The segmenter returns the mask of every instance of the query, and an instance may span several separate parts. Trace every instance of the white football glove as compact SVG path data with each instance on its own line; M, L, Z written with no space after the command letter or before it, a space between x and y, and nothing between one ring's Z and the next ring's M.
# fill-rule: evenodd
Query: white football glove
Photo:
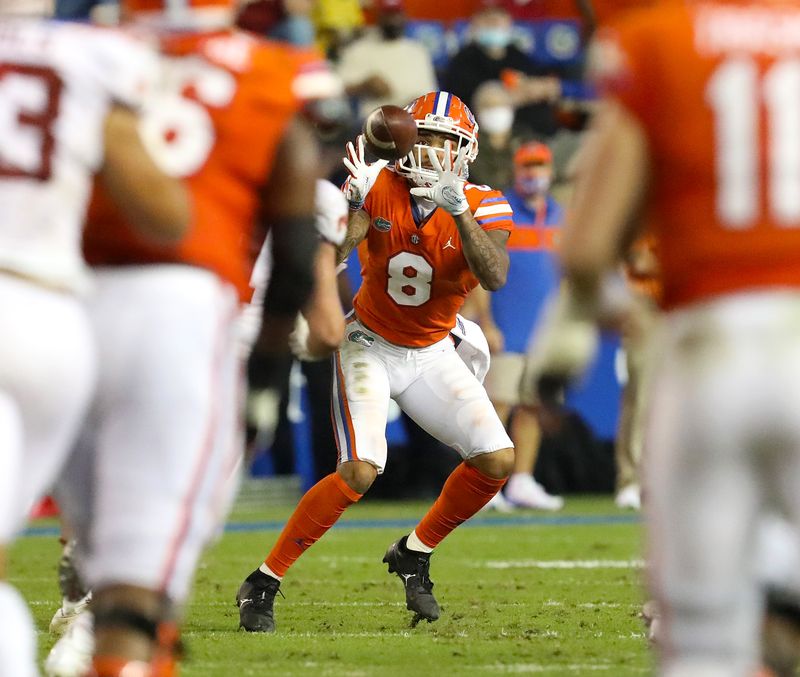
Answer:
M316 358L310 352L308 346L308 341L310 334L310 329L307 321L300 312L296 317L294 328L290 334L288 339L290 350L296 358L302 361L314 361Z
M539 387L542 380L567 382L575 379L585 371L595 356L599 341L599 336L594 313L577 302L566 287L562 287L558 297L550 302L544 313L540 327L535 335L525 360L525 366L520 385L520 402L526 405L536 405L539 401Z
M466 147L462 147L457 154L454 162L452 161L450 141L445 143L445 161L443 167L433 148L426 148L428 157L439 177L437 183L430 187L417 187L410 190L411 194L431 201L454 216L458 216L468 210L469 205L464 192L465 179L459 178L467 163L466 155L467 151Z
M347 200L339 188L329 181L318 178L316 185L315 198L315 224L320 237L325 241L337 246L342 244L346 236L348 217L348 204Z
M274 434L277 427L279 418L280 392L273 388L250 390L247 399L247 421L256 431L253 446L257 449L264 449L270 447L274 438Z
M389 164L387 160L379 160L370 164L365 161L364 146L364 140L363 135L359 135L356 140L356 147L351 141L346 144L346 155L343 159L343 163L350 173L345 185L344 192L349 204L350 209L355 211L362 208L367 195L373 186L381 170Z

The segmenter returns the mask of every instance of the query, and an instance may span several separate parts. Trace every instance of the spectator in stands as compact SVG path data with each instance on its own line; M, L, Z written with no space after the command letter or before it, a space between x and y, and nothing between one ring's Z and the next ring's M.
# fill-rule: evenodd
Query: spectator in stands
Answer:
M483 6L473 15L470 25L470 40L452 59L442 77L442 88L457 95L470 107L474 107L475 92L482 83L491 80L503 79L509 87L515 102L521 107L518 111L518 122L522 123L538 136L549 137L558 130L555 105L561 97L561 83L556 70L539 66L513 42L513 21L509 11L495 0L484 0Z
M624 272L634 300L629 313L622 326L621 334L626 363L627 379L623 392L618 431L615 449L615 457L617 474L615 502L618 508L639 510L641 506L640 469L644 439L644 420L646 408L646 394L649 380L648 359L648 345L657 321L657 306L661 293L655 239L649 234L637 239L627 252L624 262Z
M501 420L510 422L509 430L516 452L514 469L505 488L505 498L520 507L559 511L563 506L563 498L549 494L532 476L541 437L536 411L529 407L518 407L518 389L523 370L525 352L545 301L559 286L559 273L554 251L555 240L563 218L563 209L549 193L553 172L553 158L549 148L540 142L526 142L514 154L514 187L505 193L513 211L514 229L507 244L510 260L507 282L503 288L491 293L478 287L470 297L471 313L482 327L492 352L491 366L485 382L486 389Z
M375 5L377 24L343 51L337 69L345 85L348 94L359 99L358 113L361 120L376 107L387 104L405 106L419 95L437 89L434 67L428 50L419 42L406 38L404 34L406 19L403 0L377 0Z
M480 128L481 140L481 149L477 159L470 165L470 182L494 186L504 191L512 185L514 179L513 166L514 153L521 140L520 130L514 126L515 110L511 96L502 83L492 80L480 85L475 94L475 114Z
M58 0L54 6L54 14L55 18L63 20L87 20L93 7L97 4L96 0Z
M315 28L311 18L311 14L314 4L314 0L249 0L242 4L236 19L238 27L268 38L300 46L308 46L313 44L315 40Z
M317 34L318 45L331 60L338 60L342 49L356 38L362 30L365 22L361 6L359 0L318 0L312 14Z
M506 3L514 20L566 19L580 20L582 38L584 45L588 42L596 27L596 4L601 3L634 3L641 2L641 0L515 0Z

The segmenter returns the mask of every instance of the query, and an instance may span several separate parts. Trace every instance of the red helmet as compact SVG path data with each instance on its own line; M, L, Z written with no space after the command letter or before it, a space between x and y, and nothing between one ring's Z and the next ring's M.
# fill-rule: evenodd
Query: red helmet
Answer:
M198 28L214 28L232 24L234 8L238 5L237 0L120 0L120 6L123 18L148 21L153 21L181 27Z
M419 97L405 108L415 120L418 129L452 136L457 143L452 149L454 155L462 148L466 147L466 157L468 162L474 161L478 153L478 125L471 111L457 96L445 91L435 91ZM396 162L395 168L398 173L408 176L419 185L429 185L439 179L435 170L423 168L428 146L422 143L417 143L409 155ZM436 149L444 158L443 149ZM462 178L467 179L466 170Z

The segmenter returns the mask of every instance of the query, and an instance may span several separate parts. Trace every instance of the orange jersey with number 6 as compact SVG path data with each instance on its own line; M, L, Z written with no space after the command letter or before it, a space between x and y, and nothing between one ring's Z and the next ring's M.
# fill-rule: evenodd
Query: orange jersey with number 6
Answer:
M800 47L800 8L797 2L665 2L646 9L630 11L599 34L595 56L600 82L606 93L621 102L641 123L650 149L652 173L648 216L657 240L663 281L663 306L671 308L726 293L770 287L800 287Z
M266 233L258 221L260 192L274 168L275 154L288 123L307 100L334 95L338 82L316 52L265 41L243 32L229 30L207 34L178 35L163 40L162 49L165 74L160 91L145 111L142 132L146 144L162 167L173 175L186 178L192 199L193 221L187 238L175 247L153 247L135 235L103 193L96 190L85 238L85 254L91 264L184 263L210 269L236 286L243 301L251 296L249 281L254 261Z
M446 337L455 324L456 316L466 296L478 283L464 257L460 236L453 217L438 207L426 218L415 217L416 208L406 178L384 168L367 197L364 208L371 218L368 234L359 251L362 262L362 284L353 304L357 315L364 324L390 342L401 346L422 347L430 345ZM466 183L465 192L470 208L479 226L486 230L502 229L510 232L513 228L511 208L502 193L487 187Z

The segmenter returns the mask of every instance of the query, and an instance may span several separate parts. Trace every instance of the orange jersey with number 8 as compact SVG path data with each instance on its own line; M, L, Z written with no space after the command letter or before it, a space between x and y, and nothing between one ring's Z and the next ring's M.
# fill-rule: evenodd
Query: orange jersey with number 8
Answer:
M368 234L359 251L362 263L362 284L353 304L357 315L364 324L387 340L397 345L412 347L428 346L446 337L455 324L455 317L466 296L478 283L464 257L460 236L453 217L439 207L426 219L415 220L415 206L406 179L384 168L367 197L364 208L371 218ZM487 187L466 183L465 192L470 208L479 226L486 230L502 229L510 232L513 228L511 208L502 193Z
M650 149L652 174L648 213L657 239L663 282L663 306L670 308L732 292L770 287L800 287L800 48L800 9L797 2L665 2L646 9L631 11L599 34L595 60L604 92L621 102L641 123Z
M153 247L137 237L101 190L95 193L85 238L85 254L91 264L182 263L208 268L236 286L243 301L250 297L249 277L265 233L258 220L260 192L273 169L275 154L287 125L306 100L330 95L338 83L316 52L262 40L243 32L231 30L208 34L179 35L165 39L163 46L165 76L161 90L143 115L142 134L147 146L161 166L174 176L185 177L192 197L193 220L188 236L176 247Z

